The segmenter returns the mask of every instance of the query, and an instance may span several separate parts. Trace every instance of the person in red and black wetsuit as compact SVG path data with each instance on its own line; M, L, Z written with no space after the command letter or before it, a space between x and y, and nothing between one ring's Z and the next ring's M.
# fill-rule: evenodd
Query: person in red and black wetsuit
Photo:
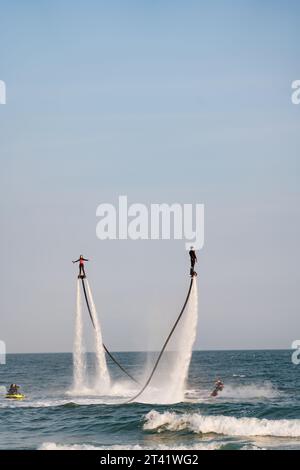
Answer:
M72 262L75 263L79 262L79 276L77 277L86 277L85 271L84 264L85 261L89 261L89 260L84 258L83 255L79 255L81 256L75 261Z

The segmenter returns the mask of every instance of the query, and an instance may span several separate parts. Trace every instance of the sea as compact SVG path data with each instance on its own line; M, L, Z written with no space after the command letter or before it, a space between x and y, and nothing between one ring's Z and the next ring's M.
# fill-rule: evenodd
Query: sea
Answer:
M222 450L300 449L300 366L293 364L290 350L249 350L245 351L193 351L183 398L179 403L166 403L163 399L168 384L162 382L161 388L156 384L155 400L143 400L143 394L136 402L128 403L129 399L136 394L145 379L145 363L149 370L158 353L128 352L115 353L116 359L140 381L140 385L131 381L108 359L108 368L111 379L111 392L93 391L87 387L79 393L72 391L73 375L73 361L71 353L36 354L7 354L6 365L0 365L0 449L79 450L141 449L146 450ZM11 383L18 383L26 397L21 402L5 398L6 387ZM215 398L210 396L216 378L221 378L224 383L224 390ZM87 367L93 370L94 355L89 353Z

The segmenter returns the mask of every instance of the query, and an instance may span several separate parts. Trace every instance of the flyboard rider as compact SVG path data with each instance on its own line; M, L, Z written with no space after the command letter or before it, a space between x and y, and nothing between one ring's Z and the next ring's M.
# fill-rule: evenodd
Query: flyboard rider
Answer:
M77 260L71 262L75 263L79 262L79 273L78 278L82 278L80 279L86 278L85 268L84 266L84 262L89 261L89 259L85 259L82 254Z
M194 247L192 246L190 249L189 253L190 257L191 264L190 271L190 276L193 277L193 276L197 276L197 274L194 269L195 265L196 261L197 263L197 258Z

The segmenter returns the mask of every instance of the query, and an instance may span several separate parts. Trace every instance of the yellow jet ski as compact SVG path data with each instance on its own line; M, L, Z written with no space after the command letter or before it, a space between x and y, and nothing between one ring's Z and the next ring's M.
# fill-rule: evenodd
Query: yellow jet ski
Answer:
M20 391L20 387L16 384L11 384L7 392L6 397L8 399L21 400L25 398L25 394L24 396Z
M24 395L20 393L11 394L7 393L5 398L10 399L21 400L25 398L25 395Z

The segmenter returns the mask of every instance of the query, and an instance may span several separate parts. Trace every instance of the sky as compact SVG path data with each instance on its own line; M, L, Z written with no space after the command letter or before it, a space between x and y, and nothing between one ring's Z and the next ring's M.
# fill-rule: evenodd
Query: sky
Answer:
M205 203L205 245L198 255L199 320L196 349L288 348L300 335L299 294L299 242L300 234L299 193L300 107L291 103L291 82L300 78L299 48L300 32L299 28L300 6L299 1L150 1L42 1L0 0L0 79L6 82L7 103L0 106L0 196L2 256L0 310L0 339L6 342L7 352L51 352L72 350L77 268L70 262L82 253L90 259L87 270L102 325L106 346L115 351L158 349L181 307L189 282L189 262L184 241L151 240L147 241L100 241L96 236L96 208L101 202L117 203L119 195L127 195L129 203Z

